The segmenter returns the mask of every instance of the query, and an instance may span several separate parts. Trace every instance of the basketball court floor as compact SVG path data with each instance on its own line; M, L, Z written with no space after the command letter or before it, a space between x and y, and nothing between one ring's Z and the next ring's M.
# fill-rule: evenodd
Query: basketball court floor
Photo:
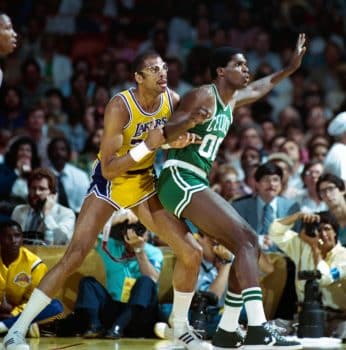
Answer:
M126 338L119 340L104 340L102 339L88 340L81 338L55 338L43 337L39 339L28 339L28 341L31 346L31 350L61 350L65 349L78 350L172 350L172 343L166 340L148 339L130 339ZM307 347L303 349L315 350L326 349L326 347L317 347ZM328 349L339 349L346 350L346 343L342 346L338 347L328 347Z

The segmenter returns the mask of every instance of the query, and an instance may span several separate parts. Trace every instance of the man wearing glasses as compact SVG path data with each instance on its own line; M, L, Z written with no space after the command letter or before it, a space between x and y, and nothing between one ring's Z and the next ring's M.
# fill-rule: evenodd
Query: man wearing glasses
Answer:
M175 295L173 312L178 315L187 313L190 303L190 297L195 286L202 257L202 249L194 239L185 223L164 210L156 194L153 166L156 150L166 142L162 128L168 120L179 101L179 96L167 88L167 65L157 53L151 52L138 56L134 62L134 77L137 84L135 88L123 91L113 97L106 107L104 119L104 130L99 154L95 163L92 181L78 217L74 233L65 255L48 273L34 292L21 316L13 326L4 340L5 350L26 350L30 349L24 338L28 327L35 316L49 304L54 294L63 284L68 276L79 267L113 212L123 208L130 208L145 226L172 247L177 258L173 280ZM211 344L203 342L186 324L176 336L176 342L188 349L208 350L212 348ZM204 121L210 114L202 108L197 108L186 114L196 124ZM184 132L171 146L182 147L198 141L193 134ZM144 251L138 250L135 254L140 256Z
M335 216L337 220L339 225L338 234L338 239L341 245L346 246L346 207L345 188L345 184L343 180L335 175L327 173L320 176L316 184L317 192L321 200L323 200L327 205L331 213Z

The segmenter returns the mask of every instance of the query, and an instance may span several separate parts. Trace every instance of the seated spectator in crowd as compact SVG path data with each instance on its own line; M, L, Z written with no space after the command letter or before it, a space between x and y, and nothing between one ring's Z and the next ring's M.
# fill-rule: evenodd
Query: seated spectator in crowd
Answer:
M291 175L289 178L288 187L291 188L302 189L303 187L303 183L301 177L301 173L303 169L303 164L301 160L301 152L300 147L297 142L291 139L286 139L284 143L281 145L280 152L284 152L288 155L292 162L292 166Z
M40 161L35 143L29 137L19 137L13 141L5 155L5 159L4 163L0 165L0 198L13 201L14 203L19 202L25 202L28 194L27 178L32 169L34 169L40 165Z
M321 199L317 192L316 188L316 184L319 178L323 172L323 165L320 161L314 160L316 161L311 161L305 164L302 174L302 178L304 185L304 192L297 199L300 206L302 212L311 213L321 211L327 211L327 206Z
M188 92L192 89L192 86L183 79L183 67L182 63L180 59L176 57L170 57L166 59L166 62L168 66L168 70L167 74L168 84L169 88L173 90L179 94L181 96L185 95Z
M263 250L268 250L275 249L268 236L269 225L277 218L286 216L292 213L299 211L299 205L295 202L279 195L282 185L283 172L279 166L271 162L267 162L259 166L255 172L256 190L256 195L249 195L238 199L232 202L232 205L236 210L248 223L256 232L259 237L260 244Z
M274 221L269 230L270 237L293 261L298 271L310 270L316 270L320 271L322 276L319 281L319 285L322 296L322 303L327 312L329 320L328 324L331 325L331 321L335 321L333 329L330 329L327 335L331 335L346 338L346 306L344 301L346 300L346 248L342 247L338 242L338 233L339 226L334 216L328 212L321 212L316 214L299 212L284 218L280 219ZM304 301L304 292L305 280L300 280L296 278L295 283L299 303ZM299 234L291 229L298 220L302 220L304 224L303 228ZM309 223L317 223L317 228L311 229ZM338 330L343 332L343 334L334 333ZM338 323L342 321L342 328Z
M325 158L324 163L325 171L333 174L341 178L346 183L346 156L345 158L346 150L346 112L342 112L335 117L331 122L328 127L328 132L330 136L334 137L335 141Z
M18 222L24 232L24 236L29 242L30 239L38 239L38 242L43 242L48 245L62 245L68 243L74 230L76 216L72 210L57 203L57 183L55 175L49 169L41 168L37 168L31 172L28 181L29 194L28 199L28 204L24 204L16 206L12 214L12 219Z
M0 310L0 333L5 333L15 322L24 308L31 294L47 271L47 267L40 258L23 246L23 233L19 224L11 220L0 222L0 297L1 301ZM29 330L29 335L37 338L40 334L36 322L50 319L58 317L63 311L63 306L59 300L53 299L49 305L35 318Z
M329 146L323 143L314 143L310 145L309 144L308 151L310 161L319 161L323 163L324 163L324 161L329 149Z
M153 335L153 328L158 316L158 288L157 284L162 266L163 258L161 250L147 242L148 232L138 221L132 225L126 221L122 222L118 221L129 217L120 212L114 215L115 220L110 230L110 237L106 248L102 246L102 240L100 236L96 249L103 259L106 272L106 288L93 277L87 277L81 280L75 307L75 315L82 314L88 319L87 329L83 331L83 336L87 338L103 337L113 339L117 339L123 336L130 337L149 337Z
M75 165L79 168L83 170L87 173L89 177L92 175L94 161L96 160L97 154L100 148L101 139L103 132L103 128L96 128L89 136L86 141L84 149L76 160Z
M316 184L316 189L320 199L324 201L328 207L329 211L335 216L337 220L339 225L338 236L339 241L342 245L346 247L346 207L345 188L345 184L343 180L333 174L326 173L320 176Z
M48 156L51 163L51 169L56 176L58 181L58 203L64 206L72 209L75 213L79 213L83 199L89 186L89 180L87 174L83 171L70 163L69 163L71 155L71 148L66 138L58 137L51 140L50 144L48 146Z

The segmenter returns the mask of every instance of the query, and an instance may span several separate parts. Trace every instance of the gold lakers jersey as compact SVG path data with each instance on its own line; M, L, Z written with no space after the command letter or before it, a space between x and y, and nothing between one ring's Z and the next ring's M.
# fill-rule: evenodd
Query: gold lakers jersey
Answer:
M156 193L155 175L153 171L153 166L155 159L156 152L153 152L132 167L125 173L115 178L111 181L106 180L102 175L100 161L96 160L92 177L93 180L88 193L95 193L97 197L105 200L116 208L130 208L135 206L148 199ZM160 104L156 111L149 113L142 109L135 96L132 88L115 95L121 97L129 112L129 120L123 131L123 144L121 148L117 153L118 156L124 156L134 147L139 143L146 139L150 128L157 128L166 124L170 117L173 111L173 105L168 88L160 97ZM99 154L97 159L101 159Z

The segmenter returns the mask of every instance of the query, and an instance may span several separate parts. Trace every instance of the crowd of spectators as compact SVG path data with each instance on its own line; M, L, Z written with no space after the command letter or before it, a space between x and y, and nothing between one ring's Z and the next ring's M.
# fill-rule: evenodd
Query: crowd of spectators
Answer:
M212 187L234 206L259 235L263 250L272 252L278 249L268 234L269 224L275 220L294 212L311 213L328 210L337 218L340 242L345 246L346 214L345 194L346 168L346 108L346 3L340 0L255 1L251 0L226 1L218 0L193 1L187 5L185 1L131 0L53 0L44 2L35 0L13 0L0 3L0 10L10 16L19 35L17 50L0 63L5 77L0 92L0 216L13 218L21 224L24 234L42 227L44 244L66 244L71 237L75 219L79 212L103 132L103 116L107 101L117 93L134 85L130 66L137 54L149 49L157 51L168 64L168 86L182 95L194 87L211 81L208 69L208 57L213 48L228 45L241 48L245 52L253 80L257 79L281 68L289 62L298 32L306 32L308 39L308 49L300 69L281 83L263 99L251 106L240 107L233 112L234 121L216 159L210 179ZM338 178L325 178L333 185L323 191L316 185L326 169ZM160 150L155 169L160 170L165 154ZM262 218L268 208L272 211L270 223ZM337 206L331 194L340 194ZM278 198L272 208L266 205ZM249 212L249 202L254 209Z

